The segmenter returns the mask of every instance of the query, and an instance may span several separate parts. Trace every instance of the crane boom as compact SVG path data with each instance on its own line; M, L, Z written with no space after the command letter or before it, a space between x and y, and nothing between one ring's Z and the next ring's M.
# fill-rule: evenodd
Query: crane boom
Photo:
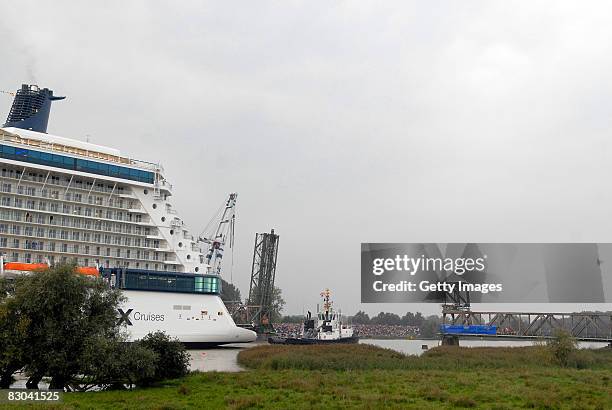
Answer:
M218 223L215 230L209 233L205 232L199 235L199 241L206 243L210 246L206 255L207 263L209 265L207 274L220 274L224 248L227 244L229 247L233 247L234 236L235 214L235 209L237 197L237 193L231 193L224 206Z

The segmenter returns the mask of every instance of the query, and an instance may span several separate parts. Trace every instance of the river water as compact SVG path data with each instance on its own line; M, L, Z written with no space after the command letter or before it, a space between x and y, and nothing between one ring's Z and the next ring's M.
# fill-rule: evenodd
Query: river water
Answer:
M240 351L247 348L262 344L268 344L265 342L259 342L245 345L238 344L225 346L212 349L196 350L191 350L191 370L210 371L230 371L230 372L243 370L239 365L237 361L237 356ZM364 344L370 344L395 350L405 354L415 355L419 355L428 349L439 345L440 340L418 340L396 339L361 339L359 343ZM465 340L461 339L460 345L466 347L510 347L529 346L533 345L534 341L500 340ZM605 347L607 343L580 342L580 348L596 348ZM427 345L427 349L423 348Z

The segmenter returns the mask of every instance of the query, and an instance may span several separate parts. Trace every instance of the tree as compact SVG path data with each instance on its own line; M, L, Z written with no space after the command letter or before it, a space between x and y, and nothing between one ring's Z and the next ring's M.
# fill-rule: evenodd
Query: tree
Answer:
M402 325L411 326L421 326L423 322L425 319L419 311L415 315L411 312L407 312L401 319L401 323Z
M17 277L15 284L15 291L13 300L15 312L19 317L28 318L28 322L23 324L24 340L22 351L26 371L31 375L27 386L34 389L45 374L51 377L50 389L62 389L81 371L83 354L88 344L99 338L120 339L120 328L117 324L116 314L118 306L124 299L119 291L109 287L100 279L75 274L75 265L62 265L25 276Z
M270 314L270 318L272 322L278 322L282 316L282 312L286 303L282 296L282 290L278 287L275 286L272 295L271 307Z
M430 338L436 336L439 331L440 321L441 323L441 318L434 315L430 315L424 320L420 326L420 336Z
M401 323L401 319L397 314L384 312L380 312L379 314L371 319L371 323L373 324L388 325L398 325Z
M222 285L222 289L220 297L225 302L239 302L242 300L240 290L233 284L229 283L222 279L221 278Z
M29 318L19 315L13 296L14 288L11 282L4 278L0 279L0 389L8 389L14 380L12 375L24 366L23 349L23 344L25 341L25 330L29 323Z
M359 310L352 318L352 322L356 324L369 324L370 322L370 318L368 314L363 311Z
M305 320L303 315L285 315L280 318L279 322L282 323L301 323Z

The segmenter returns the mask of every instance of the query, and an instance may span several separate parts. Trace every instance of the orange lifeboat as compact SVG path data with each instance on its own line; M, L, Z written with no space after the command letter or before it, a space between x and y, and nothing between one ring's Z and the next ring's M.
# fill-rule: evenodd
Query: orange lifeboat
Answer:
M10 270L26 272L48 269L50 267L44 263L30 263L12 262L8 262L4 264L4 270ZM97 268L93 267L76 267L76 273L83 275L92 276L99 276L99 272Z
M4 264L4 269L7 270L28 271L32 271L46 269L48 268L48 265L44 263L28 263L12 262L8 262Z
M76 270L77 273L82 275L95 276L99 276L99 272L97 268L93 267L77 267Z

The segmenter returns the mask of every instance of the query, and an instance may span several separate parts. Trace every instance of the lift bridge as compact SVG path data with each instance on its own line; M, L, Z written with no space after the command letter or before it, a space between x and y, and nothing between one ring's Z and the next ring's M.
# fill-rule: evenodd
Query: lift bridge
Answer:
M272 228L271 233L256 233L253 257L252 270L248 297L244 303L239 301L232 303L225 302L231 314L238 326L251 329L260 334L274 333L275 301L275 284L277 257L278 253L279 237Z
M445 299L442 309L442 325L458 325L463 326L465 330L458 334L441 330L442 343L446 345L457 345L461 336L474 337L521 339L542 339L553 338L558 330L568 331L578 341L607 342L612 346L612 313L599 313L591 312L569 313L527 312L503 312L483 311L479 312L471 310L469 292L460 291L456 288L454 292L445 294ZM496 330L490 333L469 332L473 325Z

